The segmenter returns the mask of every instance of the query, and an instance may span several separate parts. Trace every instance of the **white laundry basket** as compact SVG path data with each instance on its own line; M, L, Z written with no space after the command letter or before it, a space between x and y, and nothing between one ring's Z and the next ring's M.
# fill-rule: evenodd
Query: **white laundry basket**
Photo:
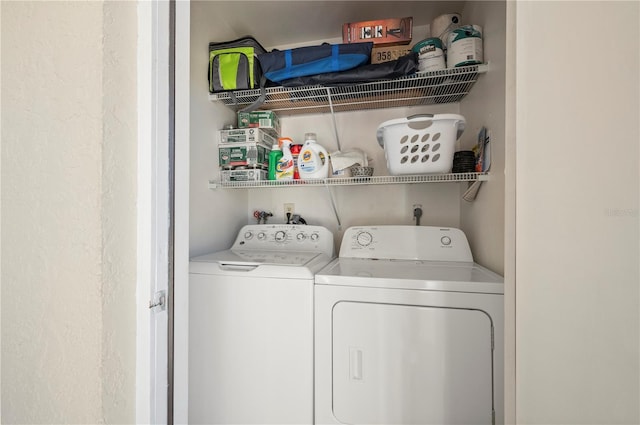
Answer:
M455 147L455 143L464 131L466 121L463 116L455 114L419 114L404 118L387 121L381 124L377 130L377 140L384 149L388 170L391 175L416 174L428 174L447 173L451 171Z

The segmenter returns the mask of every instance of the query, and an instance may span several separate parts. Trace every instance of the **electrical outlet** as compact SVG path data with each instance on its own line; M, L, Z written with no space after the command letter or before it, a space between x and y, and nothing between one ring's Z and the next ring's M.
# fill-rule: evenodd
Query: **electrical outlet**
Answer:
M292 216L295 214L295 204L293 203L285 203L284 206L284 211L285 219L288 213Z

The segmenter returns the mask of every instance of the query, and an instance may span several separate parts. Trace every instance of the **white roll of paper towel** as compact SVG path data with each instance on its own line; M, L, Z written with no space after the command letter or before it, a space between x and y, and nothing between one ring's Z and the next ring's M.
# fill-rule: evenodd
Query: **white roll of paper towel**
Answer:
M437 37L441 39L444 45L446 45L448 34L450 31L460 25L461 21L461 15L457 13L451 13L449 14L444 14L437 17L433 20L430 27L431 31L431 37Z

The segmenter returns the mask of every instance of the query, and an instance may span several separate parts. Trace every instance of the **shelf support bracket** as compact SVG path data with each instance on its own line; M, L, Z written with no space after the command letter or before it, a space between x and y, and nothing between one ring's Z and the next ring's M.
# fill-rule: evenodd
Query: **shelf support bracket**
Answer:
M333 193L330 186L326 184L326 180L325 182L325 186L327 190L330 200L334 215L335 215L337 226L338 231L342 230L340 218L337 209Z
M328 87L326 88L327 92L327 96L331 114L334 132L334 134L337 146L337 150L339 151L341 150L341 146L336 122L334 109L332 101L331 92L331 88Z

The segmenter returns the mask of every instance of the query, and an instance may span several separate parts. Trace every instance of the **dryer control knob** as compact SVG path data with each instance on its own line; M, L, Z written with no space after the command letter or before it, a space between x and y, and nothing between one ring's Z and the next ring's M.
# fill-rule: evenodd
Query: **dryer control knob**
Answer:
M357 244L364 247L369 245L371 244L373 240L373 236L368 232L361 232L356 235L356 240Z
M306 239L306 235L302 233L298 233L296 236L297 240L300 241L304 241Z
M247 231L244 235L244 238L247 240L249 240L253 237L253 233L251 231Z
M446 246L450 245L451 243L452 242L450 237L448 236L443 236L441 239L441 243Z
M264 232L260 232L257 236L258 240L264 240L266 238L266 234Z
M314 233L310 236L310 239L314 242L318 240L320 236L318 235L320 234Z
M275 234L275 240L278 242L282 242L286 240L286 233L283 231L277 231Z

